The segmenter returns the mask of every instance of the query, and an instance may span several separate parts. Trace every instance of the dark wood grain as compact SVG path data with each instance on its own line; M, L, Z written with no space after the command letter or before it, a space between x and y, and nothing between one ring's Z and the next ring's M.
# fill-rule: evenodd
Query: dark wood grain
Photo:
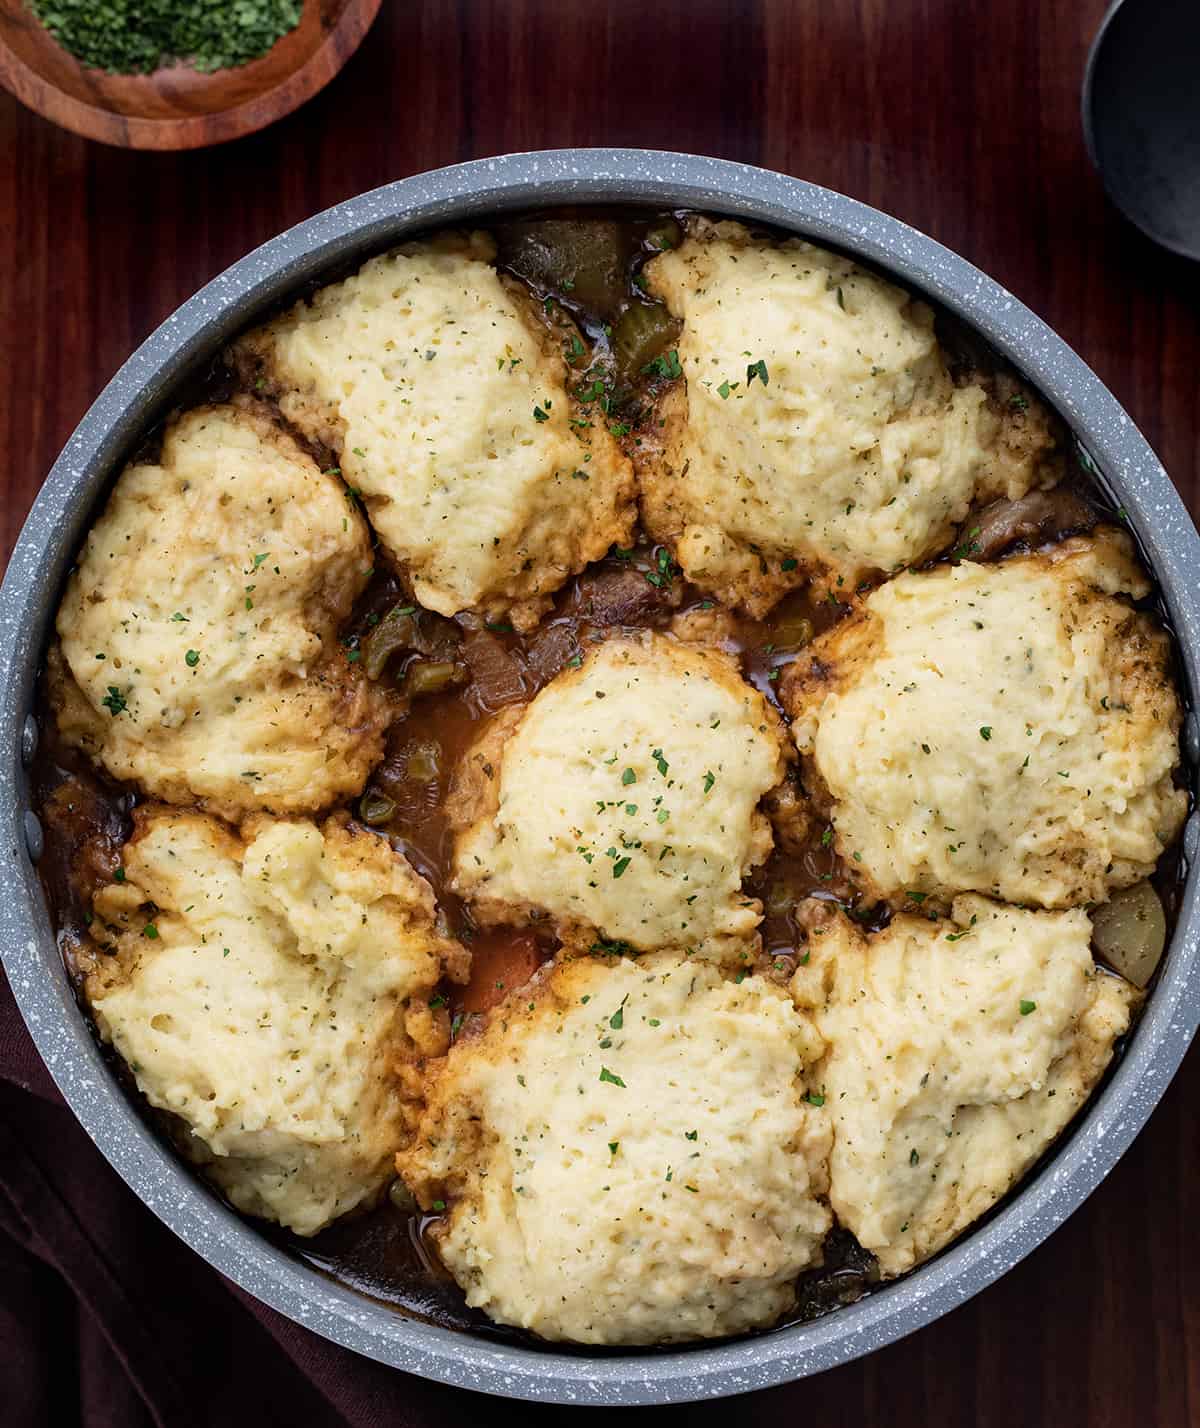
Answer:
M214 151L171 156L104 150L53 128L0 95L0 303L3 544L11 545L40 479L92 398L136 343L198 286L266 237L333 202L396 177L459 160L523 148L605 143L686 149L760 163L851 193L933 234L1005 283L1081 352L1145 431L1195 511L1200 508L1200 277L1196 268L1155 250L1109 209L1082 148L1077 99L1087 44L1105 0L766 0L738 4L723 0L386 0L379 22L335 84L273 129ZM1103 1186L1055 1236L1002 1281L938 1324L877 1355L798 1386L686 1414L690 1422L877 1424L1075 1425L1171 1428L1200 1421L1200 1062L1193 1053L1144 1133Z
M186 64L174 64L144 75L109 74L81 64L33 17L24 0L0 0L0 84L40 115L84 137L112 145L153 150L183 150L227 142L263 128L295 110L327 84L355 51L379 10L381 0L305 0L299 23L260 58L237 68L205 74Z

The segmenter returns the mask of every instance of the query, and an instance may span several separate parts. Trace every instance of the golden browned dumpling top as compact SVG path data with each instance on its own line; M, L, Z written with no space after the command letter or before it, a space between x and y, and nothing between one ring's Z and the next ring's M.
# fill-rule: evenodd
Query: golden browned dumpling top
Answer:
M1178 758L1179 703L1170 676L1168 638L1148 615L1133 610L1121 594L1144 595L1149 587L1123 534L1104 529L1094 537L1075 537L1048 551L991 564L967 562L899 576L866 596L858 613L821 636L785 675L782 692L818 810L830 816L840 853L869 892L897 901L975 890L1018 902L1060 908L1104 900L1109 891L1146 877L1182 825L1188 798L1172 781Z
M280 812L315 810L361 790L371 764L380 757L387 705L336 643L338 627L367 580L372 561L367 528L342 487L269 420L228 406L196 408L167 426L158 460L135 463L122 472L104 511L89 533L57 614L59 645L50 658L51 697L63 736L92 755L114 777L140 783L150 794L176 803L198 802L231 817L260 807Z
M278 399L282 412L299 430L333 448L348 483L362 494L372 524L395 561L407 572L419 602L446 616L474 606L509 614L520 627L534 622L552 592L572 574L628 537L634 517L632 471L603 422L568 396L568 383L578 384L567 361L580 362L585 350L574 327L551 321L520 284L497 274L491 239L476 234L411 245L370 261L353 277L323 289L239 344L238 358Z
M799 1007L810 1012L829 1050L811 1073L832 1122L831 1203L839 1219L878 1260L885 1275L899 1274L941 1249L1003 1196L1075 1115L1106 1068L1116 1038L1126 1030L1137 993L1126 982L1093 966L1085 912L1033 912L966 895L955 901L952 918L936 920L901 913L884 931L866 936L839 912L814 932L792 985Z
M944 544L973 501L996 495L1019 496L1059 474L1046 414L1032 399L1003 382L990 396L978 382L956 386L947 372L928 307L841 256L798 240L757 239L738 223L695 220L683 244L647 265L646 284L683 323L678 352L684 379L661 403L661 441L645 443L639 465L644 519L653 536L671 545L688 578L730 602L762 615L786 590L816 575L851 589L864 571L890 570L921 559Z
M770 853L772 833L758 801L784 778L788 745L780 722L761 695L742 679L732 659L658 635L607 641L550 683L515 720L510 717L463 760L468 796L454 809L462 828L454 848L455 887L487 922L517 922L548 912L563 936L590 945L596 937L646 950L680 947L743 960L753 952L761 906L741 892L743 878Z
M124 848L121 880L103 887L94 898L94 933L111 948L95 958L85 988L101 1034L120 1052L149 1103L176 1116L189 1133L186 1148L237 1207L306 1235L375 1196L390 1177L392 1155L405 1134L418 1081L414 1060L444 1051L448 1038L446 1011L429 1003L444 969L461 976L466 956L459 945L435 931L432 891L385 839L329 819L324 825L259 816L247 825L243 841L206 816L148 806L138 812L134 837Z
M557 966L543 982L494 1010L483 1033L457 1042L432 1084L427 1111L411 1149L398 1157L398 1168L425 1208L448 1208L436 1238L440 1254L473 1304L498 1321L533 1330L545 1338L604 1344L649 1344L718 1336L770 1325L793 1305L796 1274L818 1261L831 1216L823 1200L829 1117L809 1089L806 1068L822 1049L807 1017L798 1015L783 990L758 976L726 975L711 963L661 955L606 964L588 958Z

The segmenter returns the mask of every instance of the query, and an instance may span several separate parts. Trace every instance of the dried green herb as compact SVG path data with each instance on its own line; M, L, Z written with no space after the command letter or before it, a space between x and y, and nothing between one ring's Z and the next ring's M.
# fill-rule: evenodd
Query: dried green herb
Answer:
M64 49L88 66L114 73L148 73L176 61L186 61L203 74L238 66L260 57L300 22L303 0L184 0L27 0L28 8Z

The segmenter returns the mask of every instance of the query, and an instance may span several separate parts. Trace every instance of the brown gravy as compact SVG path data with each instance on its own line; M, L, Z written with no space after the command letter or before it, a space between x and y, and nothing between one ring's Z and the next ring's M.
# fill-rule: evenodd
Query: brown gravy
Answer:
M350 812L389 837L431 883L450 928L473 952L472 974L466 987L447 986L457 1036L470 1029L470 1021L524 983L555 950L554 938L541 928L481 932L448 886L452 840L443 806L453 769L486 717L511 704L526 702L593 642L619 630L665 628L675 614L712 609L712 602L676 574L667 553L639 538L629 550L615 550L568 584L538 628L527 636L467 614L450 623L415 611L420 649L399 645L381 664L381 674L403 692L418 665L452 667L449 686L411 699L390 730L384 761ZM667 375L653 366L656 356L669 352L676 325L639 290L637 272L659 243L677 236L679 215L613 210L563 211L549 218L509 219L496 226L502 267L527 282L547 305L561 304L587 335L595 351L580 383L599 384L595 399L629 446L638 442L649 393ZM47 846L39 868L68 970L75 976L75 951L87 937L91 895L117 867L139 792L108 780L62 743L43 704L41 745L32 772L34 805L42 816ZM334 1278L419 1318L511 1339L524 1338L469 1310L423 1238L427 1218L405 1214L385 1200L379 1209L341 1221L308 1241L268 1227L267 1237ZM763 941L771 975L790 976L799 940L797 909L809 898L837 901L870 927L886 924L887 910L863 906L848 871L817 830L803 846L774 853L747 888L764 902ZM1093 523L1112 508L1078 463L1061 489L1039 504L1014 503L967 520L958 539L978 536L975 555L989 559L1009 548L1040 546ZM735 616L729 633L745 674L774 704L779 671L806 641L844 616L849 606L833 592L808 590L789 595L764 621ZM824 1268L802 1276L796 1320L815 1317L868 1292L876 1277L872 1260L844 1230L831 1236ZM342 638L370 661L391 610L407 607L403 586L381 561ZM1183 877L1179 854L1166 853L1155 879L1172 922ZM945 321L942 336L953 361L979 364L979 339ZM222 368L209 373L187 400L226 398L234 387Z

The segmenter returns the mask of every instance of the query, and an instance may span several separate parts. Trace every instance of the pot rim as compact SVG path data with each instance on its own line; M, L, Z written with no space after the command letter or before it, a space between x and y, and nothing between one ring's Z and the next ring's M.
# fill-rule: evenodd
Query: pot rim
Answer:
M25 774L34 679L62 582L97 502L142 431L162 415L179 383L257 315L330 267L380 250L410 233L496 213L561 203L632 203L699 209L776 225L862 258L929 296L975 328L1057 407L1125 513L1161 586L1190 689L1200 689L1200 536L1154 452L1109 391L1075 353L1008 291L930 237L856 200L785 175L729 161L651 150L597 148L533 152L473 161L403 179L336 205L263 244L201 289L146 339L102 391L55 462L24 524L0 590L0 708L0 836L10 872L10 894L0 905L0 956L33 1039L60 1091L101 1152L145 1204L210 1264L252 1295L306 1327L376 1360L439 1381L500 1395L561 1403L621 1405L693 1401L760 1389L816 1373L893 1342L962 1303L1020 1261L1077 1208L1122 1155L1159 1101L1200 1023L1200 877L1200 815L1193 811L1183 838L1190 870L1164 971L1118 1066L1045 1160L1000 1210L924 1267L823 1318L735 1341L678 1350L611 1353L520 1346L416 1319L336 1283L282 1251L220 1202L148 1129L111 1074L72 996L27 847L40 838ZM1184 735L1193 792L1200 734L1192 711Z

